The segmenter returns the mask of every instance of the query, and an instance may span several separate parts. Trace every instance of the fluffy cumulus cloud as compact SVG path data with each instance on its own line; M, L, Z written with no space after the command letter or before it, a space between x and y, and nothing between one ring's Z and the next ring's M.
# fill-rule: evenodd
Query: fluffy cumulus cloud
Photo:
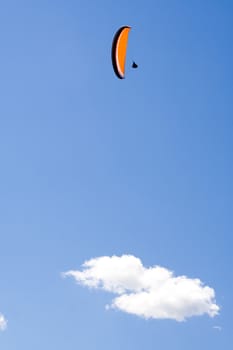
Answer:
M4 331L5 330L7 326L7 322L3 315L1 313L0 315L0 331Z
M177 321L183 321L187 318L194 316L200 316L206 314L212 317L218 314L219 308L215 301L215 293L213 289L205 285L198 279L194 279L183 276L175 276L172 271L160 266L144 267L140 259L130 255L107 257L106 256L95 258L85 262L81 271L77 270L68 271L63 275L72 277L80 284L92 288L99 289L116 294L108 308L113 308L148 319L150 318L159 319L173 319Z

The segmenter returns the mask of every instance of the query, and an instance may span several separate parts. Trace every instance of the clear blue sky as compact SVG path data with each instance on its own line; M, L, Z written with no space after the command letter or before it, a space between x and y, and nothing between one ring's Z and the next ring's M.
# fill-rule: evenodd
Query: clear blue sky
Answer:
M0 6L0 165L0 311L8 320L8 329L0 334L0 348L5 350L124 349L229 349L232 344L233 285L232 280L233 180L233 120L233 44L233 3L229 0L182 0L115 1L43 0L25 1L2 0ZM158 264L193 278L197 277L215 289L217 302L221 308L220 315L212 319L206 316L193 318L183 323L166 320L144 320L122 312L104 309L111 299L109 294L89 290L61 277L61 272L80 267L82 262L95 256L132 254L140 258L146 266ZM119 26L127 24L132 27L129 39L126 73L127 78L121 82L114 76L110 56L112 38ZM133 59L139 64L137 71L129 68ZM215 330L213 326L222 326L222 331Z

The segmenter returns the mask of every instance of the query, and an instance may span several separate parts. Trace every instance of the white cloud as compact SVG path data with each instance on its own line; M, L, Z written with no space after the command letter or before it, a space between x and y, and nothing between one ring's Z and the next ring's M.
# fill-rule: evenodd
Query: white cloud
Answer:
M222 329L222 327L220 326L214 326L213 329L215 329L219 331L223 330Z
M85 262L82 271L72 270L64 273L64 276L71 276L80 284L92 288L101 289L118 295L107 308L113 308L148 319L148 318L161 319L173 319L179 321L184 321L187 317L200 316L206 314L213 318L219 311L219 307L215 302L215 293L213 289L205 285L198 279L192 279L185 276L174 276L173 272L165 268L158 266L147 268L143 266L141 260L131 255L124 255L119 257L115 256L110 257L106 256L95 258Z
M1 313L0 315L0 331L4 331L5 330L7 326L7 322L3 315Z

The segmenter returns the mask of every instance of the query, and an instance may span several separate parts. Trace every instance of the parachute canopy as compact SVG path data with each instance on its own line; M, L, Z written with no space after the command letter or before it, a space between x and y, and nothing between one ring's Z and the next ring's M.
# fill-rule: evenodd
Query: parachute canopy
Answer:
M115 73L119 79L124 79L125 75L125 67L126 55L128 40L128 36L129 32L132 28L128 26L122 26L116 33L113 40L112 47L112 62Z

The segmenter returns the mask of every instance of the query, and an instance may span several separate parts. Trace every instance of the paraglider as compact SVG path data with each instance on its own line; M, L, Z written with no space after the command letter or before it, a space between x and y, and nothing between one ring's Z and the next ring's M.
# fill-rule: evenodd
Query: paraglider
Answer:
M119 79L124 79L125 77L125 68L126 56L128 41L128 36L131 29L131 27L127 26L122 26L116 33L113 39L112 46L112 62L113 68L115 73ZM133 61L132 68L136 68L139 66L134 62Z

